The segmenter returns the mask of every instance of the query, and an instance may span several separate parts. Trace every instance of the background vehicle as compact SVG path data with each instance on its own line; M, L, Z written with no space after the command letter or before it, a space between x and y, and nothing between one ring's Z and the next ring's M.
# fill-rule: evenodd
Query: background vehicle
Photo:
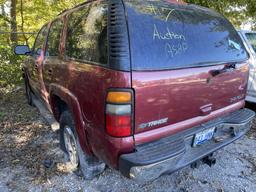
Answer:
M26 46L17 47L16 52L22 54L30 54L24 66L26 84L28 88L28 95L34 94L46 104L60 123L61 142L63 150L67 153L74 168L80 166L86 178L91 178L104 170L104 163L121 171L125 176L139 180L151 180L167 172L172 172L203 158L210 164L214 162L212 158L212 153L238 139L249 130L251 121L254 116L254 112L244 108L248 76L248 56L239 36L232 26L223 16L208 9L175 1L129 1L113 0L111 1L94 1L83 4L73 9L66 11L41 29L31 52Z
M248 89L247 93L246 100L250 102L256 103L256 32L252 31L244 31L240 30L239 33L241 37L250 56L250 74L249 78Z

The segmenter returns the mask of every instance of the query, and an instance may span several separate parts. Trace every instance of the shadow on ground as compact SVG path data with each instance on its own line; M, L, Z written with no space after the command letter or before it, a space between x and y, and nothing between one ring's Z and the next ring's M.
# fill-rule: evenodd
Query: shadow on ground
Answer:
M256 186L256 120L252 129L245 137L233 144L220 151L216 154L217 162L215 166L211 168L206 165L202 165L197 169L186 168L173 174L163 176L152 182L141 184L125 178L117 171L108 168L103 174L91 181L86 181L72 173L67 172L63 163L63 155L59 148L58 137L58 133L54 133L51 129L40 116L36 109L27 105L24 93L23 88L19 88L0 95L0 189L1 192L8 191L75 191L102 192L155 191L159 192L184 191L206 191L231 192L250 191L255 192ZM247 104L248 107L256 111L256 105Z

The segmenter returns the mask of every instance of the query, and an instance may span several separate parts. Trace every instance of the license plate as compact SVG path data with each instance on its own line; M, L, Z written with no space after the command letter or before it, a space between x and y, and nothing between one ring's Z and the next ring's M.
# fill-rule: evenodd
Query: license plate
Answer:
M206 142L207 141L211 140L213 138L215 130L215 126L214 128L208 129L201 132L195 135L194 140L193 146L196 147L194 146L200 145Z

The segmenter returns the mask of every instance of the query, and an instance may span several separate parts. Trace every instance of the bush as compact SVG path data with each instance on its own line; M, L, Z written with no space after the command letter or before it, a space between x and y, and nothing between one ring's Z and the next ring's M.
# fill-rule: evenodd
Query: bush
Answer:
M9 46L4 47L6 48L0 47L0 87L2 87L13 86L21 83L22 81L22 72L21 67L22 59L21 57L16 55L13 53L13 49Z

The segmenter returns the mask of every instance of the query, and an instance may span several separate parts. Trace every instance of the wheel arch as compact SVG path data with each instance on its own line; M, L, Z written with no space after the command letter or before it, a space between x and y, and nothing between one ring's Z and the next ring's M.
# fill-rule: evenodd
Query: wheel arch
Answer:
M66 110L70 111L73 117L75 123L75 127L79 140L79 142L84 152L85 152L90 155L92 154L91 148L87 138L87 135L84 122L82 117L82 113L79 102L76 96L69 90L64 87L61 86L56 84L51 84L49 90L49 100L50 104L53 114L57 121L59 121L62 112Z

